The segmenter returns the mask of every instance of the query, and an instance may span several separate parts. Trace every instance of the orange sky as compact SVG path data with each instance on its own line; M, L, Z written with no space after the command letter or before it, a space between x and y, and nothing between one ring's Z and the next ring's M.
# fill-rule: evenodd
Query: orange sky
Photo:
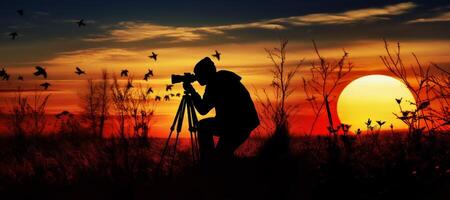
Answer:
M53 85L47 93L51 94L48 109L49 113L57 113L63 110L69 110L74 113L80 113L79 95L86 86L86 79L90 78L94 79L99 78L100 71L105 68L111 73L118 74L121 69L128 68L131 76L135 77L137 83L153 87L156 95L163 96L168 93L164 91L165 85L170 83L169 78L171 74L180 74L184 72L191 72L196 62L205 56L210 56L216 48L222 52L222 60L215 62L219 70L224 69L234 71L243 77L242 81L256 100L255 94L264 88L268 89L272 79L270 72L271 64L263 48L277 47L278 43L274 41L261 43L243 44L229 44L205 47L145 49L144 50L104 49L100 48L64 53L45 61L42 65L47 68L49 75L49 82ZM352 80L363 75L372 74L389 74L378 57L384 53L384 45L381 41L357 41L334 48L320 48L321 53L325 58L335 59L342 54L342 48L350 53L350 60L355 66L353 73L347 79ZM312 44L308 43L291 42L288 46L288 57L289 68L301 59L305 59L302 69L294 81L294 86L298 88L289 100L289 103L300 105L297 115L292 117L292 130L299 134L307 132L310 127L312 113L306 101L301 85L301 77L308 77L309 63L316 57L313 53ZM403 52L407 62L412 58L408 52L415 52L423 63L433 62L442 63L450 61L450 55L445 52L450 52L450 42L444 41L402 41ZM168 129L178 105L180 99L176 98L168 102L158 102L153 128L155 135L163 136ZM27 81L23 82L16 81L2 82L1 87L2 102L15 95L5 90L13 88L20 87L31 89L44 80L31 76L32 67L11 66L7 70L13 74L22 74ZM140 80L148 68L154 69L155 77L148 82ZM87 71L87 75L79 77L73 73L75 66L80 66ZM159 56L157 63L146 56L153 51L158 52ZM319 121L317 131L324 131L324 118ZM173 93L182 92L182 85L175 85ZM337 91L331 100L333 108L335 108ZM202 93L202 88L195 83L195 87Z

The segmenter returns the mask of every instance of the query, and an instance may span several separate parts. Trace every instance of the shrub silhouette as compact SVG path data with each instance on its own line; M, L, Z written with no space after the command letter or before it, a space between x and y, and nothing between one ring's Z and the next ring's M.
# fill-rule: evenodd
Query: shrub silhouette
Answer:
M297 105L288 105L287 102L288 99L295 89L292 84L292 81L296 76L303 61L300 61L297 65L290 69L286 65L286 57L288 40L280 41L280 45L278 48L268 49L264 49L273 65L272 71L273 79L270 85L273 91L272 97L266 90L263 90L264 97L257 96L259 104L261 105L261 110L259 114L262 121L262 125L267 131L271 132L271 134L262 148L260 154L262 156L276 156L288 153L289 151L289 121L290 115L297 107Z
M29 97L24 97L22 89L19 87L16 93L15 97L10 103L10 109L9 122L10 128L15 135L20 137L28 135L41 135L44 131L47 125L46 108L50 95L43 96L42 93L37 90L34 91L33 96Z
M331 61L326 59L322 57L319 51L315 41L313 39L313 44L315 52L319 60L319 65L314 62L311 63L311 68L309 69L311 78L309 79L303 78L303 85L304 91L308 101L312 108L315 116L308 135L311 135L313 131L318 119L322 112L324 105L327 113L328 123L328 127L329 133L333 135L337 135L337 130L334 128L332 116L329 103L330 103L330 97L338 86L344 83L344 79L351 71L353 67L352 63L348 61L348 53L344 50L343 56L337 61ZM317 100L317 96L320 97L321 100Z
M103 70L101 80L95 83L92 79L87 79L87 91L83 94L81 94L81 98L83 111L82 116L88 123L90 127L90 130L94 136L102 138L104 134L104 130L105 122L109 115L109 110L111 102L110 93L110 87L108 74L106 70Z

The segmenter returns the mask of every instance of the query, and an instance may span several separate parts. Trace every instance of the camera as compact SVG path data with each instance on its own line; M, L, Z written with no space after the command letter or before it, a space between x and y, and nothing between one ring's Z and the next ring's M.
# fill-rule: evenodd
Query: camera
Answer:
M196 81L197 79L194 74L190 73L184 73L184 75L178 75L172 74L171 78L172 84L181 83L179 82L187 83L191 83Z

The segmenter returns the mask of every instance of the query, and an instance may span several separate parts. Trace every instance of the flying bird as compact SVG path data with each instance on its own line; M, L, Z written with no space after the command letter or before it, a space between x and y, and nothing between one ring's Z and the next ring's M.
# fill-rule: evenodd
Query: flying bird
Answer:
M35 72L34 73L35 76L39 76L42 75L46 80L47 76L47 73L45 69L46 68L44 68L40 66L37 66L35 67L37 71Z
M154 92L152 88L150 86L147 90L146 94L149 95L149 94Z
M161 97L160 96L156 96L155 99L155 101L161 101Z
M76 22L78 26L79 27L86 26L86 23L84 23L84 19L79 20L78 22Z
M216 50L215 49L215 54L214 54L211 56L218 58L216 59L220 61L220 59L221 53Z
M47 82L44 83L39 85L42 87L46 90L47 90L50 85L51 87L51 84Z
M125 69L121 71L121 77L127 77L128 76L128 72L130 72L126 69Z
M170 97L174 97L176 95L172 93L171 92Z
M19 75L18 78L18 80L24 81L24 80L23 76Z
M144 80L148 81L149 78L153 76L153 70L149 69L148 68L148 72L144 75Z
M156 62L157 60L157 56L159 55L154 52L151 53L153 54L149 56L149 58L154 59Z
M170 101L170 99L169 95L165 95L164 97L164 101Z
M86 74L85 71L84 72L81 68L77 67L76 66L76 70L75 73L79 75Z
M18 33L17 32L13 32L8 35L11 36L11 39L14 40L18 37Z
M69 111L65 110L63 111L62 112L55 115L55 117L59 119L63 116L69 115L71 113Z
M169 84L171 85L166 85L166 91L171 91L173 86L174 85Z
M182 94L178 93L177 92L176 97L180 97L181 95Z
M24 16L24 10L22 9L20 9L16 11L20 16Z

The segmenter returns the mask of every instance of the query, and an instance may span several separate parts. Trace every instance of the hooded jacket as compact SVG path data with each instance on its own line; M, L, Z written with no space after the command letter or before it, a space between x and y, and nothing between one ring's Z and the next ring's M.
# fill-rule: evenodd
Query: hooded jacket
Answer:
M221 130L233 130L250 131L256 128L260 122L253 102L248 91L241 82L241 77L230 71L223 70L216 72L215 76L210 80L206 86L203 98L197 93L192 94L194 105L199 113L203 115L207 114L212 108L215 108L216 112L215 118Z

